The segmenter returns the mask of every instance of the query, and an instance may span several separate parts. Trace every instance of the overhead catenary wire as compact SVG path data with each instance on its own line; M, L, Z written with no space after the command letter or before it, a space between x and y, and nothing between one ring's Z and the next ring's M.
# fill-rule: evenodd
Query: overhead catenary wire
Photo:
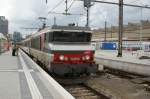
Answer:
M73 15L82 16L86 16L84 14L72 13L66 13L54 12L49 12L52 14L56 14L69 15Z
M141 1L142 0L135 0L128 2L129 4L134 3Z
M69 15L75 15L84 16L84 14L70 13L68 13L68 9L69 11L70 9L73 5L75 2L75 0L62 0L62 1L61 1L52 9L48 12L48 16L50 14L56 14ZM63 2L64 1L66 3L66 7L65 12L60 12L62 13L58 12L52 11L59 6L60 6L61 2L62 4ZM68 1L71 2L68 8Z
M71 10L70 9L73 5L75 2L75 0L72 0L71 4L70 5L67 9L67 10Z
M48 13L48 14L54 10L64 2L64 0L62 0L56 4Z
M139 7L147 9L150 9L150 6L149 5L147 6L138 5L130 4L123 3L124 6L135 7ZM119 5L119 3L113 2L104 1L100 0L100 1L97 0L94 0L90 2L101 3L106 4L110 4L113 5L111 4L115 5ZM79 1L85 1L83 0L76 0Z

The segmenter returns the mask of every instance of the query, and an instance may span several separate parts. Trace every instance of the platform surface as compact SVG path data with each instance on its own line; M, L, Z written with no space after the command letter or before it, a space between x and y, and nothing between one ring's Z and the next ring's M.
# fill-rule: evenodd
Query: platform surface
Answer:
M50 85L47 84L45 79L43 79L41 75L40 75L38 70L34 67L30 66L30 64L25 64L19 61L21 60L16 56L11 56L11 52L6 52L1 55L0 56L0 91L0 99L55 99L51 94L51 89L48 89L48 86ZM39 98L36 98L37 97Z
M138 52L134 51L130 52L132 51L123 51L122 57L117 57L117 51L115 50L97 50L95 54L95 57L98 58L111 59L111 60L122 61L131 63L135 63L139 64L148 65L150 66L150 59L139 59L140 55L141 57L143 53L144 56L143 52ZM148 53L149 55L150 53L150 52Z

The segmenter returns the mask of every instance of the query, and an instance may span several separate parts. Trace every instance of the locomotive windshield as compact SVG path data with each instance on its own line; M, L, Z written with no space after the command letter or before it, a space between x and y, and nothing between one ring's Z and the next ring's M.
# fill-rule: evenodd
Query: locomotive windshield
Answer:
M81 32L66 32L64 31L58 32L59 31L53 33L53 41L60 42L90 42L91 40L91 33Z

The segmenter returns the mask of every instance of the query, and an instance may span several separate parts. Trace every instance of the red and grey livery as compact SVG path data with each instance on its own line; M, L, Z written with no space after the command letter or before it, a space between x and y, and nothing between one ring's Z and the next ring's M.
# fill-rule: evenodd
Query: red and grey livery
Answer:
M98 70L98 67L94 60L94 46L92 46L91 41L92 32L88 29L90 28L83 27L69 26L52 26L51 28L49 27L42 30L34 34L29 38L25 40L22 42L24 46L21 48L24 50L35 59L41 62L45 68L49 70L51 73L62 76L67 75L78 75L94 73Z

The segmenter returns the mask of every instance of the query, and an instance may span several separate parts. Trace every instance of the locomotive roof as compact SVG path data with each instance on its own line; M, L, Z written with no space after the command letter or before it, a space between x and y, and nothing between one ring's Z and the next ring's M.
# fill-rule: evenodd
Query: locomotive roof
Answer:
M66 30L79 30L86 31L90 31L90 28L89 27L85 27L73 26L59 26L55 25L51 27L51 29L55 29Z
M72 31L81 32L82 31L91 32L91 29L89 27L85 27L73 26L60 26L54 25L56 26L47 27L33 34L31 37L35 37L44 33L46 33L52 31Z

